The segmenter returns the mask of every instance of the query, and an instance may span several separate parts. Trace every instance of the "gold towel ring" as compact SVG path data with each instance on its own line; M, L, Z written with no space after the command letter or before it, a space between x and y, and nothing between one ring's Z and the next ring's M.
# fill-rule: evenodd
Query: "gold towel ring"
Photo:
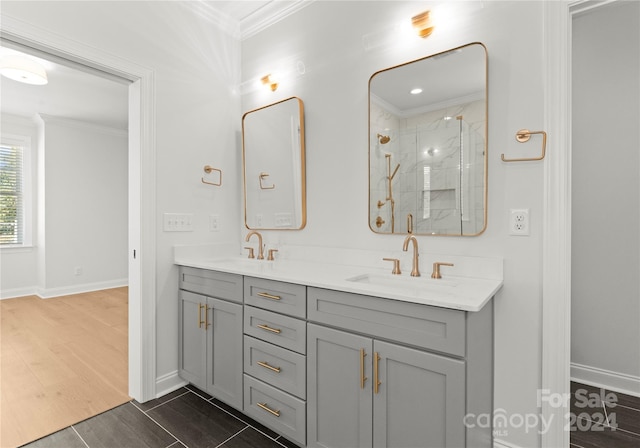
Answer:
M219 173L219 181L220 182L216 183L205 181L204 177L201 178L202 183L215 186L221 186L222 184L222 171L219 169L214 168L207 164L204 168L204 172L208 174L212 172L213 171L215 171Z
M543 138L542 141L542 149L540 157L530 158L519 158L509 159L505 158L504 153L501 156L502 161L507 162L532 161L536 161L544 159L546 151L546 141L547 135L545 131L530 131L527 129L520 129L516 134L516 140L521 143L528 142L533 134L541 134Z
M265 172L261 172L259 175L259 180L260 188L264 190L273 189L275 188L275 184L270 185L272 186L267 186L263 185L263 181L267 176L268 178L269 174Z

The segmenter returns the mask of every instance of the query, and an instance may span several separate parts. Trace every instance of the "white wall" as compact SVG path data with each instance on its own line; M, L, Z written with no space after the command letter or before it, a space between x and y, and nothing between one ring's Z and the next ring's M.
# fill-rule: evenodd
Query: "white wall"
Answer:
M616 4L588 11L573 20L573 72L572 229L572 376L579 380L598 383L614 389L626 387L640 395L640 284L638 280L640 269L640 129L640 85L640 2L620 2Z
M536 396L541 380L541 234L543 171L542 163L502 163L500 153L519 158L525 154L536 155L541 150L534 140L529 146L515 142L515 132L522 128L540 130L543 122L542 2L442 2L442 6L457 10L447 21L437 22L435 32L426 40L399 41L390 36L395 25L422 11L429 4L397 1L333 2L319 1L242 43L242 84L250 86L256 79L280 67L288 70L275 94L266 89L248 91L242 98L242 110L246 111L294 95L305 102L307 165L308 222L306 229L295 232L263 232L268 246L289 244L398 251L402 247L403 236L377 235L368 229L368 115L367 93L369 77L378 70L475 41L484 42L489 54L489 204L487 229L480 237L419 237L423 261L437 254L504 257L504 287L495 299L495 409L505 409L507 414L537 414ZM532 222L530 237L508 236L507 213L510 208L529 208ZM508 443L526 447L539 446L538 428L509 427L498 438ZM294 70L300 60L307 69L303 76ZM385 45L366 49L362 42L379 42ZM405 254L403 265L410 265L409 254Z
M241 114L236 88L240 78L239 43L207 18L216 16L207 12L206 4L198 2L84 2L46 1L40 2L2 1L2 13L76 42L122 58L153 70L155 78L157 211L157 291L156 304L157 326L157 378L175 378L177 367L177 269L173 264L173 245L178 244L195 244L236 241L240 238L241 160L239 133ZM161 215L165 212L194 213L194 231L163 233ZM224 170L223 187L215 187L202 184L203 167L208 164ZM220 215L219 232L208 232L208 216L211 212Z
M37 259L37 252L34 246L20 248L6 248L0 249L0 297L14 297L36 293L37 277L36 267ZM37 167L37 156L36 158L38 140L36 124L32 119L8 114L2 114L0 128L3 135L16 135L30 138L31 151L28 169L32 170L31 174L35 179ZM36 215L37 193L34 188L30 213L35 221ZM36 241L35 224L31 230L32 243Z
M39 265L38 294L42 297L49 297L87 290L91 290L126 285L128 266L127 251L128 147L126 130L110 128L85 122L42 115L43 139L42 153L37 155L42 167L37 180L42 184L43 193L40 198L38 215L39 227L43 230L42 239L38 241L39 253L38 261Z

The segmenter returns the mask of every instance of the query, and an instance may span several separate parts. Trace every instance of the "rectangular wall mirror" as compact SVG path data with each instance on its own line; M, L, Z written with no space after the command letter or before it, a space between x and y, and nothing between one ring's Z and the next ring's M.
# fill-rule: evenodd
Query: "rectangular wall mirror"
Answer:
M369 80L369 224L372 231L387 234L411 232L422 235L458 235L471 236L481 234L486 226L487 203L487 53L483 43L474 43L376 72Z
M249 229L293 230L302 229L306 223L304 111L302 99L294 97L245 113L242 119L245 225Z

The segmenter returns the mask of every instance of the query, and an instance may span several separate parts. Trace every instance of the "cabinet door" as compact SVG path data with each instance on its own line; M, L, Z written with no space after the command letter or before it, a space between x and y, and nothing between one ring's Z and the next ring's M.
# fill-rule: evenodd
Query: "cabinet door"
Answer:
M375 340L374 345L373 369L377 371L379 388L373 399L374 447L413 448L421 447L438 448L457 448L465 446L465 429L463 423L465 404L465 366L463 361ZM377 362L375 356L376 352L381 357Z
M312 447L342 447L357 448L372 447L372 403L371 374L372 343L371 339L336 330L309 324L308 328L307 369L307 446ZM361 361L361 355L366 355Z
M206 333L204 327L204 322L205 308L207 302L207 298L203 296L185 291L179 290L179 373L180 377L205 391L206 387Z
M243 309L242 305L212 298L208 298L207 322L208 326L207 331L208 344L207 351L207 391L213 396L238 409L242 409L242 386L243 370L242 366L243 352L242 344L243 334L243 320L242 315Z

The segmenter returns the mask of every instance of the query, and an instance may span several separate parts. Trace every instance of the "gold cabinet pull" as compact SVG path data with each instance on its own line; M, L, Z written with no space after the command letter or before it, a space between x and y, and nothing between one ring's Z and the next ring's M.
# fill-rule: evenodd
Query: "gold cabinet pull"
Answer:
M200 302L198 305L198 327L202 329L202 325L206 322L202 320L202 309L204 305L203 306Z
M280 367L274 367L267 363L268 362L259 361L256 363L260 366L275 372L278 373L282 372Z
M275 300L281 300L281 296L274 295L263 292L258 293L256 294L261 297L270 299Z
M257 327L266 331L268 331L276 334L280 334L282 330L270 327L269 326L264 324L259 324L261 325L257 325Z
M360 349L360 376L361 378L360 383L361 389L365 389L365 383L368 379L365 375L365 358L367 355L365 351L365 349Z
M280 411L278 410L274 410L268 407L266 403L264 403L256 402L257 406L266 411L277 417L280 417Z
M374 352L374 394L378 394L379 390L379 386L382 384L379 380L379 362L381 358L378 353L379 352Z

